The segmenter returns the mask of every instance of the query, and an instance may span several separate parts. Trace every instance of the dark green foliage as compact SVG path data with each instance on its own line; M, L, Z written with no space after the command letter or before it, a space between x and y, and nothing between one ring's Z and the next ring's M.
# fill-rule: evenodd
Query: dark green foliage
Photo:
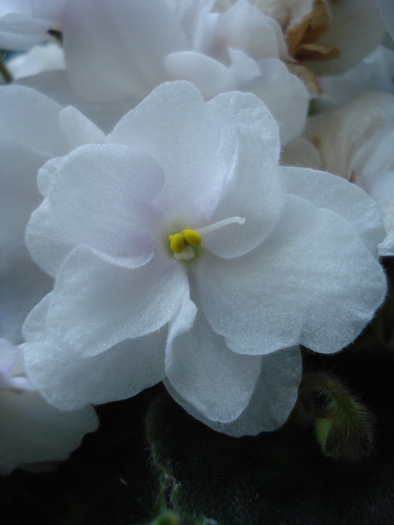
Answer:
M358 352L355 346L337 355L324 357L305 352L305 368L325 370L338 375L352 391L358 392L360 398L376 417L375 448L370 457L356 462L336 461L323 456L315 438L313 427L300 428L290 424L280 431L238 439L224 436L209 429L186 414L167 394L163 394L152 406L148 416L148 434L157 465L175 484L172 500L175 509L190 524L198 523L200 516L214 518L222 525L280 524L287 525L324 525L356 523L360 525L392 525L394 521L394 427L393 423L394 389L394 359L390 352L377 348Z

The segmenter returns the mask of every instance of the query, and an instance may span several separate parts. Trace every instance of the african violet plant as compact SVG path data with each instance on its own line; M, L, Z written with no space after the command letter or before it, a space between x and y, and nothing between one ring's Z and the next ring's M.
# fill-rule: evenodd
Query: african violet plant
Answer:
M373 451L376 416L337 376L319 367L319 355L342 354L364 331L379 345L391 348L390 303L379 312L387 293L386 267L394 253L393 56L393 12L389 1L322 0L228 1L200 0L26 0L0 1L0 45L4 50L1 68L4 84L0 89L1 208L0 283L0 467L5 474L18 467L39 470L51 462L63 460L79 445L84 435L96 431L102 404L128 399L162 381L169 395L191 416L218 433L240 438L261 435L270 448L278 429L314 427L321 457L361 461ZM157 407L174 410L158 400L146 420L155 460L163 469L165 481L183 478L165 463L174 452L157 442L166 434ZM173 506L179 514L164 514L156 523L198 519L229 520L203 505L193 519L175 490L162 509ZM297 440L295 433L287 446L288 454Z

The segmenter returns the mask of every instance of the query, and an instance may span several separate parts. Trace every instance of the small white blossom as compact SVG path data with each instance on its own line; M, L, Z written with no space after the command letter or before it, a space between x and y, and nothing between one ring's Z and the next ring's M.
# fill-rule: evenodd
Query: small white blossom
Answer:
M98 419L92 407L86 407L81 410L70 412L60 411L49 405L32 386L25 373L20 349L4 339L0 337L0 474L8 474L17 467L27 467L35 463L65 460L73 450L79 446L84 435L97 429L98 425Z
M334 110L325 112L310 118L304 136L285 149L283 163L290 165L300 165L320 168L340 176L360 186L377 202L381 210L386 236L378 248L381 256L394 256L394 158L393 149L394 95L382 92L366 92Z
M122 119L103 143L80 146L59 162L50 177L42 170L37 181L45 200L33 214L25 235L32 258L56 278L54 290L30 314L24 326L26 364L30 379L49 402L66 410L128 397L165 378L167 389L185 408L212 427L234 435L275 429L286 420L295 402L301 371L300 343L323 354L338 351L358 335L383 300L386 289L385 276L377 260L376 246L384 235L377 206L362 190L337 177L310 170L277 167L280 145L277 124L262 102L251 94L225 93L207 102L190 82L165 83Z

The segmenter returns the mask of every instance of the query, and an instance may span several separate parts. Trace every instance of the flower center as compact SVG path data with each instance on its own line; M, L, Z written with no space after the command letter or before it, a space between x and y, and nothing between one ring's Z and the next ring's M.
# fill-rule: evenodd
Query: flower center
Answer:
M215 223L196 230L190 229L185 229L177 233L169 235L169 243L175 259L180 260L191 260L195 255L195 248L201 245L202 240L202 236L206 234L231 224L236 223L243 225L246 219L239 217L233 217L231 218L222 220Z

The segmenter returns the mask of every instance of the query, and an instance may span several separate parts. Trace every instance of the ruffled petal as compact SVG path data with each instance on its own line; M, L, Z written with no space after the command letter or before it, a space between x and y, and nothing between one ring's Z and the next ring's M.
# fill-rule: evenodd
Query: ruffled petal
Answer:
M302 197L318 208L329 209L350 223L355 228L355 233L362 239L367 247L374 256L378 257L377 246L385 235L378 206L365 192L355 185L337 176L324 172L305 168L289 167L281 169L288 193Z
M333 60L318 62L308 62L308 67L312 68L316 75L338 74L354 66L370 53L379 45L383 38L385 30L379 7L379 0L349 0L338 2L334 0L328 0L331 22L327 31L315 41L315 44L336 48L340 53L339 57Z
M72 239L67 238L56 222L47 198L42 203L32 214L26 229L25 240L28 249L33 260L47 273L55 278L61 266L67 257L76 246L76 244Z
M184 51L168 55L164 61L166 72L166 78L169 80L186 80L195 84L201 91L205 99L210 99L222 92L227 91L235 90L237 87L235 80L229 69L217 60L203 54L190 51Z
M123 118L107 138L108 142L129 144L143 151L155 159L163 170L165 178L164 187L157 202L166 212L167 218L182 219L188 227L193 220L193 226L202 217L209 216L219 199L221 187L226 173L224 167L217 157L219 138L219 130L215 115L206 104L200 92L193 84L186 82L172 82L159 87L146 99Z
M152 235L163 221L161 212L151 203L163 183L163 173L155 161L143 152L126 146L114 144L85 145L70 154L60 166L48 197L53 215L59 227L67 237L77 243L83 243L102 253L105 258L119 265L132 268L145 264L153 255L157 242Z
M309 103L309 95L304 85L296 76L289 73L286 67L281 61L274 59L260 61L260 76L247 86L247 90L253 93L264 102L272 113L278 124L281 136L281 142L284 146L293 139L301 134L305 125Z
M245 126L260 136L269 150L274 160L278 161L280 152L280 139L278 126L273 116L262 101L250 93L228 92L219 95L207 103L214 113L217 121L221 129L221 140L219 154L223 159L228 169L231 169L238 140L237 131L236 133L237 126Z
M79 355L94 356L126 339L139 337L154 332L169 322L178 310L180 302L189 285L184 268L173 259L165 258L158 254L146 265L134 270L113 265L98 258L86 248L81 246L75 249L66 260L58 274L47 318L47 326L60 345L72 349Z
M6 463L13 464L14 469L19 464L33 463L45 461L58 461L67 459L70 453L79 446L85 433L96 431L98 424L98 419L93 408L89 407L74 412L60 411L51 406L36 392L25 391L21 393L2 391L0 395L0 448L2 457L0 463L5 459Z
M106 135L92 122L88 118L75 108L71 106L68 106L61 111L59 115L59 124L61 128L68 140L69 146L71 150L88 143L99 143L103 141Z
M261 356L241 356L228 349L223 338L214 333L202 316L198 316L191 329L178 336L167 346L166 357L166 374L169 382L177 393L208 419L216 422L227 423L237 418L247 405L252 394L260 372Z
M281 218L271 235L259 248L240 258L224 260L208 255L200 260L196 270L196 283L203 311L214 331L224 336L227 344L233 351L244 354L264 354L299 344L322 353L331 353L339 350L353 341L372 318L376 309L382 304L386 291L386 280L382 268L355 233L350 224L329 210L319 209L299 197L289 195Z
M256 60L262 60L268 58L281 58L285 60L289 58L286 51L286 46L282 32L276 21L264 15L260 10L244 0L239 0L229 9L219 17L217 33L216 37L218 42L224 42L226 46L244 51L247 55Z
M65 154L67 150L66 143L59 127L59 114L62 109L60 105L33 89L17 85L1 86L0 93L0 136L4 137L10 142L15 142L49 157Z
M252 395L247 406L237 419L228 423L213 421L200 412L190 403L180 395L168 380L164 380L164 384L171 395L188 413L213 429L231 436L238 437L246 435L256 435L262 432L267 432L275 430L285 423L297 400L298 388L301 379L302 361L299 347L293 347L288 349L277 351L262 357L261 370Z
M25 246L21 244L1 254L0 259L0 336L7 338L15 344L19 344L23 341L22 334L22 326L25 319L30 311L53 287L53 283L52 279L41 271L34 263L29 255Z
M78 93L87 100L108 102L117 101L134 96L141 100L156 86L164 80L163 59L167 54L185 49L187 45L185 37L173 11L163 1L147 0L117 0L116 5L110 4L104 0L68 0L64 17L64 46L67 59L67 73L70 81Z
M19 359L19 352L18 348L11 343L8 339L0 337L0 380L2 376L7 376L11 371L17 363Z
M36 184L36 173L42 163L46 161L46 157L21 145L3 140L0 143L1 170L0 193L0 253L9 246L17 245L23 241L25 227L31 213L40 202L40 196Z
M257 247L271 232L280 216L285 196L283 183L280 177L276 163L260 137L252 133L248 129L239 127L237 131L238 137L238 145L233 168L227 180L220 203L216 209L211 219L212 223L233 217L240 217L246 219L245 224L231 224L202 236L202 246L218 256L226 258L238 257Z
M51 22L47 20L34 19L27 15L22 13L10 13L0 17L0 48L10 50L19 51L23 51L32 47L47 39L48 37L47 31L51 28Z
M24 334L29 343L24 346L24 354L26 366L29 376L46 400L61 409L68 410L78 409L89 403L99 404L131 397L162 380L165 375L164 367L165 343L167 331L161 330L140 338L125 340L104 352L88 359L76 356L74 351L59 346L59 342L46 331L46 317L51 298L49 294L30 314L24 326Z

